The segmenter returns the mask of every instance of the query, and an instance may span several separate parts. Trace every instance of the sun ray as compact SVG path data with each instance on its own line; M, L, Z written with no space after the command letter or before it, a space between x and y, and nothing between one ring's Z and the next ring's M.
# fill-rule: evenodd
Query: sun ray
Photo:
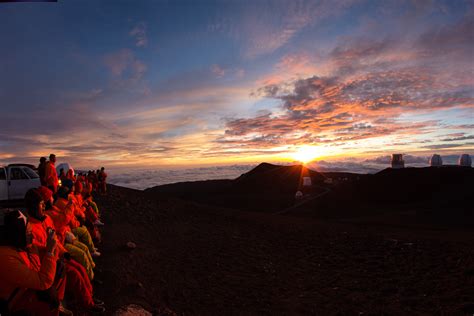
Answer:
M305 164L310 162L319 156L320 156L321 152L320 152L318 147L306 145L300 147L294 152L291 155L292 158Z

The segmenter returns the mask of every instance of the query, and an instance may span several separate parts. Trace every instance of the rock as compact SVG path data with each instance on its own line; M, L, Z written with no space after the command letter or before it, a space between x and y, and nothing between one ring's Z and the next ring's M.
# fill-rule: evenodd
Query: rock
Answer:
M138 305L132 304L130 305L121 307L121 308L114 313L114 316L152 316L152 313L146 310L140 306Z
M137 247L135 243L130 241L126 243L126 247L129 249L135 249Z

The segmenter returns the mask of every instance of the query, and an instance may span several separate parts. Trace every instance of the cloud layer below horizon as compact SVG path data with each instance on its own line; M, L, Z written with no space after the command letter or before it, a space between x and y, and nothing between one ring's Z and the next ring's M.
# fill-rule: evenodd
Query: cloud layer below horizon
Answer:
M336 1L275 1L212 3L193 5L183 2L142 2L138 3L81 2L0 4L0 47L0 91L2 122L0 129L0 163L19 162L34 162L51 152L79 166L160 166L248 163L262 161L290 161L292 152L303 146L314 146L321 153L319 159L353 157L375 157L385 153L400 152L416 155L474 153L474 9L471 1L391 1L385 2L340 0ZM26 17L31 23L20 23Z

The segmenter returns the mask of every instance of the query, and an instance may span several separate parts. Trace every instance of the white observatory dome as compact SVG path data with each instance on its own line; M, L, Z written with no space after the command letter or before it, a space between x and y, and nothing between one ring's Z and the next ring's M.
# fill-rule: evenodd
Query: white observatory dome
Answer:
M443 162L441 156L437 154L435 154L431 157L430 162L430 166L434 167L438 167L443 165Z
M471 167L472 163L472 161L470 155L466 154L462 154L459 159L459 166L467 167Z

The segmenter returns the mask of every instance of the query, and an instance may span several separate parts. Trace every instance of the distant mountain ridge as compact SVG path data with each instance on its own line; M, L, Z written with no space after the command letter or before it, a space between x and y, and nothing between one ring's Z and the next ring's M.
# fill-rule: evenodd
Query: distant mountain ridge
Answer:
M266 163L262 163L233 180L214 180L185 182L163 185L144 190L148 196L171 197L225 207L248 210L272 212L293 205L296 191L301 187L304 177L309 177L313 185L308 190L314 193L321 191L327 185L324 181L328 177L323 174L300 165L283 166ZM344 177L354 177L362 175L343 173Z
M327 195L304 205L295 210L292 215L299 216L306 216L324 219L350 219L366 217L378 217L382 222L399 223L415 222L442 225L453 223L457 225L474 225L474 193L473 189L474 179L474 169L469 167L449 166L439 167L409 168L399 169L388 168L373 175L369 175L356 181L335 186ZM381 219L385 214L392 214L388 217Z

